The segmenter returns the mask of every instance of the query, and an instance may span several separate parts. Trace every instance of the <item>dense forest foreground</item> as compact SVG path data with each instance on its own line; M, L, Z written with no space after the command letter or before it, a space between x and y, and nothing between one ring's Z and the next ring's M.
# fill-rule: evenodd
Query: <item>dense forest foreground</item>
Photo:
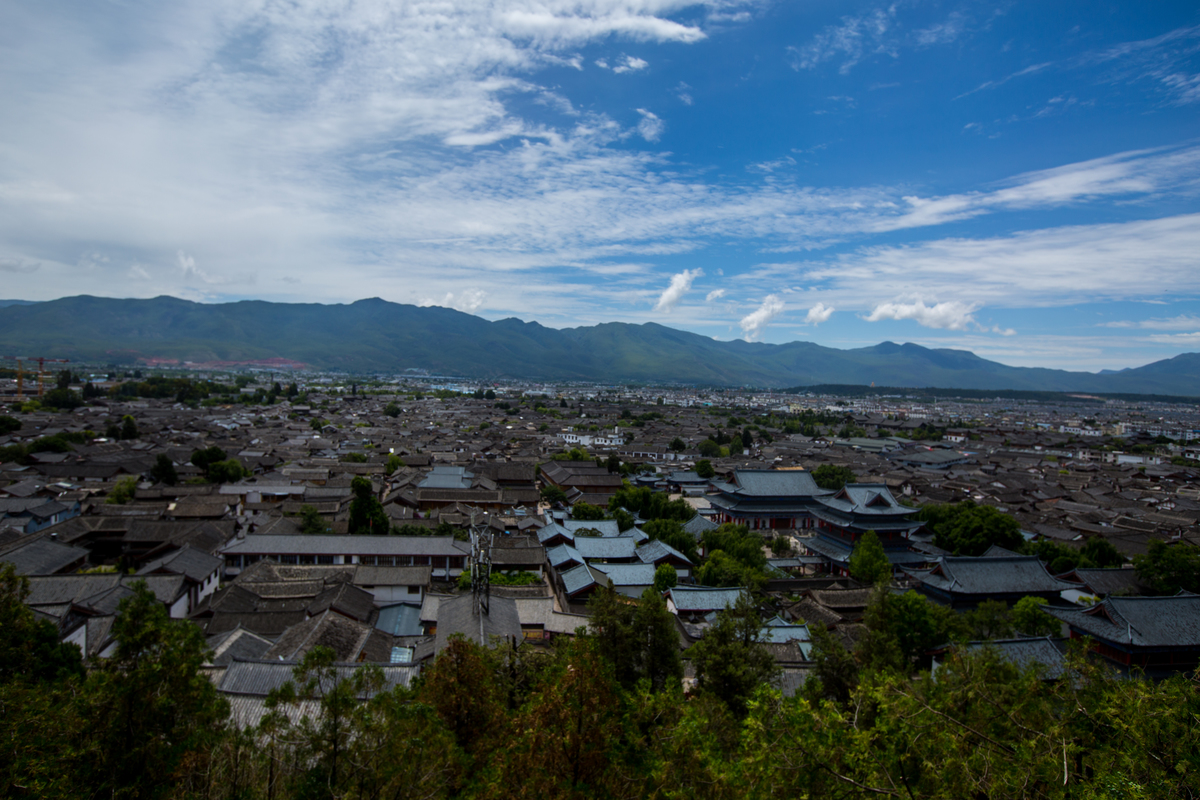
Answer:
M814 678L788 698L772 685L774 663L755 640L761 621L751 603L729 610L689 652L690 668L681 663L668 613L652 591L635 604L605 594L596 599L593 629L542 647L454 640L412 684L384 691L380 667L337 671L326 651L318 647L295 669L295 681L272 694L259 726L241 731L231 724L228 704L204 672L205 646L198 627L168 619L162 605L143 587L121 602L113 657L84 668L75 647L59 643L54 629L22 604L26 581L7 567L0 575L0 788L4 796L39 798L674 798L1000 798L1004 797L1171 798L1200 795L1200 687L1193 676L1160 681L1118 678L1079 650L1058 679L1002 661L991 649L950 651L934 674L906 654L904 627L889 618L887 593L880 590L868 614L868 635L851 651L827 636L816 636Z

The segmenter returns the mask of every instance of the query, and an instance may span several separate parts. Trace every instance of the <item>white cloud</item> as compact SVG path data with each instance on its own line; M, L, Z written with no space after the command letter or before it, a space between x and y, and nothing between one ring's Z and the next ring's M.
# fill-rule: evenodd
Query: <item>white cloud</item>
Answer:
M938 303L932 306L927 306L919 299L913 302L887 302L878 304L865 319L870 322L885 320L913 320L925 327L954 330L964 330L975 321L972 315L979 306L953 301Z
M966 20L962 12L951 12L945 21L915 32L916 41L919 46L927 46L952 42L960 36L965 30Z
M1160 330L1186 330L1200 328L1200 316L1185 314L1170 318L1156 318L1134 321L1124 320L1101 323L1100 327L1125 328L1134 328Z
M648 62L640 58L624 55L620 63L611 70L618 74L629 72L638 71L645 69L649 66Z
M642 117L637 127L637 131L642 138L649 142L657 142L660 138L665 128L665 123L655 114L645 109L639 108L636 110Z
M1152 341L1159 343L1182 347L1192 347L1200 345L1200 332L1189 332L1191 333L1168 334L1154 334L1148 337Z
M470 288L462 291L458 294L447 292L444 298L440 301L429 299L422 300L417 304L422 307L437 306L449 308L470 314L476 313L483 305L487 294L480 289Z
M957 301L960 307L979 303L1009 307L1046 307L1088 302L1149 299L1200 294L1200 213L1162 219L1098 225L1068 226L982 239L944 239L897 247L868 247L818 265L764 266L778 275L802 273L805 281L822 283L822 291L845 305L862 296L863 287L870 287L877 295L897 297L913 293Z
M827 27L817 34L810 43L801 47L790 47L791 64L794 69L812 69L821 63L835 58L842 59L841 72L845 75L865 54L890 51L890 47L885 42L885 36L894 23L896 10L894 5L886 9L878 8L857 16L843 17L839 24Z
M710 291L706 296L706 302L709 303L713 302L726 296L727 292L726 289L721 288Z
M685 104L689 106L693 105L693 97L690 92L692 87L685 82L680 82L675 90L680 100Z
M775 295L768 295L757 309L746 316L739 323L746 341L752 342L757 340L761 335L767 324L777 317L785 308L784 302Z
M694 279L703 275L702 269L686 270L673 276L668 287L663 292L654 307L655 312L670 313L683 297L691 288Z
M27 274L37 271L40 265L38 262L22 258L0 257L0 272L13 273L22 273Z
M805 323L816 325L826 322L831 317L835 310L833 306L826 306L823 302L819 302L810 308L805 317Z

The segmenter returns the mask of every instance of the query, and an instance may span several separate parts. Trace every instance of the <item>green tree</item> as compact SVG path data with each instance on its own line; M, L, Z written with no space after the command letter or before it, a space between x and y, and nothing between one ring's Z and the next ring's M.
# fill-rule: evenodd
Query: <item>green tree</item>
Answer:
M209 480L215 483L235 483L252 474L235 458L230 458L223 461L218 461L209 465L207 476Z
M717 457L720 452L720 445L711 439L705 439L698 444L697 449L701 455L707 458Z
M869 584L874 584L889 580L892 575L892 568L886 553L874 531L868 529L855 545L850 557L848 566L851 574L856 579Z
M20 430L23 425L20 420L10 415L0 415L0 435L7 435Z
M375 491L371 480L362 476L357 476L350 482L354 498L350 503L348 533L353 534L370 534L381 535L389 532L390 524L380 502L375 496Z
M150 474L152 479L156 482L169 486L173 486L177 484L179 479L174 463L168 455L164 454L159 454L156 458L155 463L151 469Z
M706 480L715 477L716 471L709 459L702 459L697 461L695 467L695 471L699 477Z
M301 522L300 533L310 535L330 533L330 528L328 524L319 512L317 508L311 505L306 504L301 506L300 511Z
M121 600L112 630L118 646L110 658L97 660L90 671L84 691L91 765L87 771L91 792L116 797L157 797L170 788L173 775L191 754L200 754L220 735L229 706L218 694L214 683L200 672L207 651L201 630L193 624L172 622L164 606L142 580L132 585L133 594Z
M37 619L25 603L30 591L29 579L17 573L12 563L0 562L0 685L17 680L39 682L65 679L72 676L80 678L84 675L80 651L77 645L59 642L58 630L46 619Z
M122 419L122 424L120 432L120 438L124 440L129 440L138 439L139 433L135 419L130 415L125 415Z
M124 505L131 501L134 497L137 487L138 480L136 476L128 476L118 481L105 500L106 504L111 504Z
M550 504L563 503L566 501L566 494L559 486L553 485L548 485L541 490L541 496L543 500Z
M432 664L424 670L416 698L433 709L461 748L471 757L485 757L492 742L503 742L505 738L504 724L505 699L486 649L460 635L454 635Z
M1007 604L1001 601L991 600L984 600L966 615L967 621L971 628L973 638L977 640L989 640L1007 638L1013 634L1013 621Z
M357 452L350 452L343 455L340 460L346 463L356 463L358 464L367 463L368 459L365 454Z
M674 566L668 563L663 563L658 566L655 571L653 589L661 594L667 590L676 586L678 582L677 572Z
M853 470L845 466L830 464L822 464L814 469L811 474L813 479L819 487L829 490L839 490L849 483L854 483L858 480Z
M698 584L709 587L744 587L754 589L760 588L765 581L761 572L748 567L742 562L718 548L710 552L705 561L695 572L695 579Z
M732 454L741 455L746 448L746 446L740 436L734 436L729 443L729 452Z
M1081 560L1086 563L1098 568L1110 568L1119 567L1125 563L1125 557L1106 539L1099 537L1091 537L1080 550Z
M573 520L590 521L597 521L606 519L606 511L601 507L589 504L585 502L579 502L572 506L571 516Z
M391 454L386 461L385 468L386 473L390 475L406 465L399 455Z
M190 462L207 475L212 464L226 460L227 456L226 452L217 446L211 446L206 448L194 450L190 457Z
M962 618L947 607L932 603L924 596L911 590L902 594L893 594L886 585L876 585L864 615L866 634L859 643L856 655L860 662L877 671L898 671L906 674L925 658L927 651L950 640L963 638L965 633Z
M668 446L669 449L676 452L681 452L687 448L686 442L681 437L676 437L671 440Z
M1057 634L1061 628L1060 622L1043 611L1041 607L1049 604L1045 599L1033 596L1027 596L1016 602L1010 616L1014 630L1028 636L1044 636Z
M822 623L811 623L809 627L812 643L810 657L813 663L813 670L804 687L804 696L816 707L822 700L829 700L843 706L849 703L852 694L858 683L858 668L853 655Z
M771 681L777 672L773 656L760 644L761 621L755 604L747 593L742 593L735 605L718 613L716 620L688 651L694 666L699 691L713 696L722 701L734 715L740 718L745 715L750 697L758 687Z
M1194 593L1200 593L1200 548L1186 543L1168 544L1160 540L1152 540L1145 555L1135 555L1133 561L1138 579L1153 592L1157 594L1174 594L1182 590Z
M924 506L917 516L933 534L933 541L936 546L960 556L980 556L994 544L1016 552L1024 543L1019 524L1015 519L990 506L979 506L970 500L958 503Z
M655 586L644 590L637 605L633 621L633 633L641 648L639 668L641 677L649 682L653 691L680 690L683 670L680 654L680 638L674 615L668 610L661 592L657 590L659 573L665 567L670 570L670 577L674 576L674 569L668 565L661 565L656 571Z
M642 530L653 540L659 540L678 551L694 563L699 561L697 542L694 536L686 531L678 520L664 518L651 520L642 526Z
M706 551L711 554L719 550L746 567L758 572L765 570L767 561L762 537L758 532L750 530L747 526L725 523L714 529L710 529L703 534L703 544Z
M383 413L387 416L393 418L398 417L401 412L401 409L398 404L394 402L390 402L385 407Z

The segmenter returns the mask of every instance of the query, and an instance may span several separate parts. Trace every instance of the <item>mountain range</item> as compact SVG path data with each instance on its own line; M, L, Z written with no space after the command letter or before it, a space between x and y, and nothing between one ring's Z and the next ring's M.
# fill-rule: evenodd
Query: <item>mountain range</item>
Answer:
M203 304L170 297L123 299L78 296L28 304L0 301L0 349L5 353L59 358L96 363L295 363L316 369L393 373L411 369L473 378L681 383L720 386L788 387L827 384L1200 396L1200 354L1188 353L1137 368L1099 374L1006 366L965 351L886 342L869 347L841 350L806 342L779 344L721 341L655 324L610 323L560 330L512 318L494 322L446 308L397 304L374 298L343 305L289 304L261 301Z

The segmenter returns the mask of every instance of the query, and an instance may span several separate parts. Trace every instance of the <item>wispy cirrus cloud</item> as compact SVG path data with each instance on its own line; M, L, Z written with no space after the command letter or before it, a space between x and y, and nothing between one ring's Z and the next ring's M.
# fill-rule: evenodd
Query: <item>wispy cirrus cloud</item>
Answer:
M1160 330L1183 330L1200 329L1200 316L1189 314L1182 314L1175 317L1167 318L1154 318L1136 321L1126 320L1113 321L1099 324L1102 327Z

